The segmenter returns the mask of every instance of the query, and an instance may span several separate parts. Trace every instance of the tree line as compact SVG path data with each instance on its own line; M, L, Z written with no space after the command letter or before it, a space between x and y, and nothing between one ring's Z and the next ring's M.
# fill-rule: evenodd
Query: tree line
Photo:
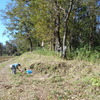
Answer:
M19 55L18 51L17 53L17 48L13 43L12 45L11 41L6 41L5 45L4 46L1 42L0 45L0 56L8 56Z
M62 58L67 58L68 53L74 51L78 48L80 48L86 46L89 50L93 50L100 47L100 40L99 42L100 36L100 28L98 32L96 26L98 22L96 20L97 15L100 15L100 5L97 5L97 4L96 0L12 0L12 2L7 5L5 10L2 11L2 17L7 30L5 34L7 34L13 37L13 40L17 49L17 52L22 53L28 51L32 51L38 47L40 47L44 46L44 47L57 52L60 52ZM40 44L44 43L44 45Z

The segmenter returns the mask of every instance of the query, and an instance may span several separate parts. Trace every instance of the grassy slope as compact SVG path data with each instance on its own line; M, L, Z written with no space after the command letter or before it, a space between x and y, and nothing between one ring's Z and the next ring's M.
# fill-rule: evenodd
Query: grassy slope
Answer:
M2 64L5 66L7 66L0 70L0 83L1 81L0 87L1 91L0 92L0 100L100 100L100 65L98 64L92 64L87 62L79 61L68 61L64 60L51 56L45 56L32 53L30 53L28 52L19 57L16 57L13 59L3 63L1 63L0 68ZM22 64L22 68L23 70L25 66L28 70L30 65L32 69L33 67L33 73L30 75L26 75L28 74L18 72L16 75L11 75L8 67L11 63L15 63L18 62ZM2 94L1 92L2 90Z

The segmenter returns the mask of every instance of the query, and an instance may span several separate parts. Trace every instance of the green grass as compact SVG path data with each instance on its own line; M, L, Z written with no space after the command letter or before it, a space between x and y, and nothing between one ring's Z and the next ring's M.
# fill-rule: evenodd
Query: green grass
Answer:
M98 49L93 50L89 49L91 50L87 49L86 45L84 48L81 48L77 49L73 52L71 52L67 53L67 58L70 59L74 59L83 60L95 63L99 63L100 61L100 53ZM60 58L60 53L55 52L50 50L48 50L44 48L39 48L35 50L34 49L33 53L46 56L54 56L58 58Z
M52 51L48 49L43 48L39 48L33 51L34 53L46 56L55 56L59 57L60 56L59 53Z
M63 81L63 78L60 76L56 76L58 75L54 76L50 79L52 83L61 82Z
M92 87L93 86L95 86L100 87L100 77L95 77L91 78Z
M4 66L5 68L5 64L1 64L0 67L0 71Z
M88 50L85 46L84 48L80 48L72 52L67 53L68 59L70 59L73 60L71 59L83 60L95 63L100 63L100 52L96 50ZM60 53L55 52L44 48L38 48L32 52L26 52L26 53L21 55L19 58L18 60L17 58L17 61L22 63L24 61L25 65L30 65L28 63L32 63L30 62L33 58L35 60L41 58L43 56L55 57L56 59L60 59ZM25 62L29 61L27 60L31 60L26 64ZM26 57L27 55L27 59Z
M83 48L78 49L71 54L69 55L75 59L82 60L83 60L95 63L100 63L100 52L96 50L89 50L85 47Z

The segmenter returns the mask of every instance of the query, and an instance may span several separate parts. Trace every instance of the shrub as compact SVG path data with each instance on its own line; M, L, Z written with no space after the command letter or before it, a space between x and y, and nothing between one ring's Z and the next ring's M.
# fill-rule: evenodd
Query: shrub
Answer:
M91 82L93 86L97 86L100 87L100 78L96 77L95 77L91 79Z
M74 54L73 58L76 59L84 60L92 62L96 62L99 63L100 61L100 52L96 50L90 50L85 47L84 48L80 48L73 52L73 56Z

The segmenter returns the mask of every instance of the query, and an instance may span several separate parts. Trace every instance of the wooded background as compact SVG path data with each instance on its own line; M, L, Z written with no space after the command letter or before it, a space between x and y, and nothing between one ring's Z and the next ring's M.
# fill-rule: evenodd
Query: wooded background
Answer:
M18 55L23 53L27 51L33 51L37 48L45 48L53 51L60 52L61 57L63 58L67 58L68 54L77 50L77 49L86 47L87 50L95 50L100 51L100 1L98 0L48 0L12 0L12 2L7 5L5 10L2 10L2 20L4 24L6 27L6 31L3 33L12 37L12 40L6 42L6 46L1 43L0 44L0 53L1 55L5 53L9 55L14 55L12 54Z

